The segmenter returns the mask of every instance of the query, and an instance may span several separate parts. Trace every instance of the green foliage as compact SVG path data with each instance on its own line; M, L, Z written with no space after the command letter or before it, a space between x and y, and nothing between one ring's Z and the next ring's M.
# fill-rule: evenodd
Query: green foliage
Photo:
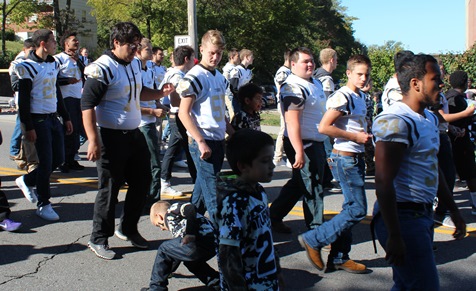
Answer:
M15 39L15 32L12 30L6 30L5 33L5 40L10 41L14 41ZM1 34L0 36L1 38Z
M382 92L385 85L389 79L395 72L393 60L395 54L399 51L404 49L402 42L388 41L382 46L374 45L369 47L367 54L370 59L372 64L371 77L373 84L373 90L376 91L381 90Z
M316 61L319 50L326 47L333 47L339 54L339 58L344 60L349 57L354 47L359 47L352 34L351 22L352 18L345 16L344 9L337 0L202 0L197 2L197 24L199 39L208 29L217 29L223 32L227 43L227 48L247 48L253 51L255 56L254 71L256 82L271 82L276 71L283 63L283 53L286 49L301 46L307 46L316 53ZM187 18L187 1L147 0L120 1L114 0L88 0L88 4L93 8L92 12L98 22L98 37L101 50L108 47L109 29L113 24L119 21L131 21L137 24L147 38L150 30L150 37L153 44L162 47L170 53L173 49L174 35L188 35ZM228 61L225 53L222 62L222 66ZM337 71L342 70L341 65Z
M468 73L469 78L476 81L476 45L473 45L471 48L462 53L450 53L438 56L441 60L445 68L446 73L445 78L445 83L447 88L449 88L449 75L457 70L462 70Z

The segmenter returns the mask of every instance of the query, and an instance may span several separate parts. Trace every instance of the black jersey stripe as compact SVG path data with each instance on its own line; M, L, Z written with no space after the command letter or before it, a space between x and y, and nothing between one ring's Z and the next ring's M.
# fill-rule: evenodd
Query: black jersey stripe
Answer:
M57 62L61 65L63 65L63 64L62 60L58 57L54 56L56 57L54 57Z
M96 63L98 66L102 71L104 78L105 83L108 85L110 84L110 79L112 79L112 73L109 68L110 67L104 67L104 65L100 63ZM108 70L110 74L109 74L111 78L108 78Z
M26 68L32 78L37 77L35 76L39 73L38 72L33 65L27 62L22 62L21 64L23 65L24 63L25 70Z

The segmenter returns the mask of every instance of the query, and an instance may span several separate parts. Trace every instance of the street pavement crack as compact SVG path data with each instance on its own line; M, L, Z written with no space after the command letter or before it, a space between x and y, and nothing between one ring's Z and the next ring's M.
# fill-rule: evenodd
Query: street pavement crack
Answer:
M17 280L36 274L40 271L41 267L43 266L49 261L53 259L58 255L69 252L69 251L77 242L86 237L90 235L91 234L87 234L80 237L71 243L67 245L63 251L57 253L50 256L46 257L42 260L38 262L37 266L34 271L24 274L17 276L13 276L8 280L1 282L0 281L0 286L8 283L12 281Z

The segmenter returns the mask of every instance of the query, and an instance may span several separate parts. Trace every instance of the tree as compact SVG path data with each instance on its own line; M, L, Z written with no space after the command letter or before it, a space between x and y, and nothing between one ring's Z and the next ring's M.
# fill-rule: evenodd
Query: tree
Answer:
M376 45L373 45L368 48L368 56L370 59L372 64L371 77L373 82L373 86L374 90L382 90L389 79L395 72L394 64L393 59L395 54L399 51L404 50L403 44L401 42L391 41L387 41L384 45L380 46Z
M224 33L228 48L247 48L253 51L255 56L254 70L255 81L264 82L271 82L275 71L283 63L283 53L286 49L301 46L307 46L317 54L320 49L330 46L335 47L341 58L346 59L355 47L359 47L352 36L351 18L344 16L344 10L337 0L202 0L197 2L198 37L210 29L218 29ZM187 0L172 1L162 0L134 0L129 2L113 0L88 0L88 4L93 7L93 15L97 17L99 31L98 36L100 45L104 48L108 45L108 39L109 27L119 21L131 21L137 24L143 33L152 40L152 44L159 45L170 52L173 48L173 36L187 34ZM222 62L226 63L226 54Z
M2 52L2 56L4 56L6 51L6 43L5 39L6 25L7 23L20 24L24 23L27 18L32 16L36 12L40 10L41 5L35 0L13 0L11 1L3 0L2 7L2 43L1 48Z

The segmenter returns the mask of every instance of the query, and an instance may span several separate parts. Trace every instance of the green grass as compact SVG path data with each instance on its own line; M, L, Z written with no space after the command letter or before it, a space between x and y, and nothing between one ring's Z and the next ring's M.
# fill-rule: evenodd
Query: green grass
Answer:
M6 50L9 51L16 53L19 53L23 48L23 44L22 42L14 41L6 41Z
M280 116L278 112L274 111L262 111L260 117L261 117L261 121L260 123L261 125L274 126L280 126Z

